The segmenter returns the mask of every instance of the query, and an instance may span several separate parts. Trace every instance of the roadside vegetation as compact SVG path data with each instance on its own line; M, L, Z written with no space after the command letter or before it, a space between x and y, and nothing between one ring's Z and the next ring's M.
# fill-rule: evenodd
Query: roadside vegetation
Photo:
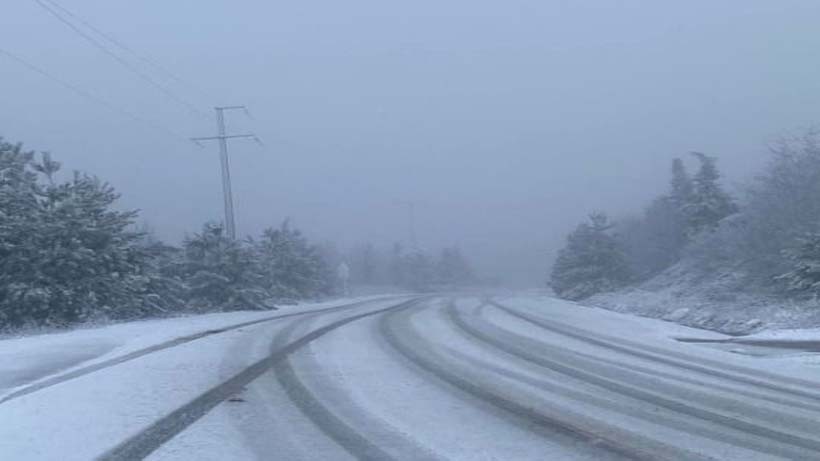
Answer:
M259 236L232 240L218 222L205 223L199 231L188 234L178 246L165 243L150 232L137 229L138 211L117 209L118 194L111 185L89 174L77 172L67 175L49 154L38 155L0 138L0 332L33 327L64 327L83 322L106 320L125 320L178 314L273 308L279 304L343 294L336 271L343 262L351 267L353 283L369 285L384 285L418 291L473 283L473 273L458 247L445 248L436 259L418 248L408 249L397 243L387 255L369 243L344 253L331 244L313 244L286 219L280 226L266 229Z
M820 294L820 132L810 131L801 136L782 139L771 146L771 157L767 167L735 197L730 196L721 184L716 158L700 153L691 153L698 167L693 175L688 172L682 159L672 160L669 190L649 203L640 215L611 221L602 213L595 213L571 234L551 273L549 283L557 295L569 299L583 299L598 293L684 278L695 284L708 285L711 295L731 300L734 293L759 294L782 299L810 299Z

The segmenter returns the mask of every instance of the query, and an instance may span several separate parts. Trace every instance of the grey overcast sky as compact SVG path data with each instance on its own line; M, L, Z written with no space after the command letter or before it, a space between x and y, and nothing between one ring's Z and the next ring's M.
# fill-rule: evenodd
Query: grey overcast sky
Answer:
M142 209L142 218L164 238L173 241L222 214L216 145L198 149L184 138L214 134L213 105L248 104L255 119L229 114L230 131L254 130L266 143L264 148L240 140L230 146L240 234L254 233L289 216L313 238L350 245L369 240L382 245L408 237L404 202L415 202L419 240L427 248L459 243L485 274L534 283L541 281L566 232L591 210L605 210L616 215L638 210L665 186L670 159L694 149L719 156L729 186L749 178L765 159L765 143L780 134L816 123L820 109L820 3L816 0L609 0L493 0L333 1L222 0L56 0L65 7L181 77L185 84L154 75L208 116L195 115L132 74L43 10L34 0L6 0L0 16L0 47L121 108L178 133L179 138L92 103L1 55L0 135L33 149L51 151L69 169L87 170L111 182L123 194L122 206Z

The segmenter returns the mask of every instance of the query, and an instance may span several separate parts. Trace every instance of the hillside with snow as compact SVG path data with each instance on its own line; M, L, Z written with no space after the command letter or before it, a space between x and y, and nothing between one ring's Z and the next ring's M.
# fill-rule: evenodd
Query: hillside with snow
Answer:
M692 265L690 261L683 261L645 282L613 292L601 293L584 300L584 304L620 312L626 312L648 317L662 319L694 327L713 330L732 335L747 334L767 330L820 327L820 301L813 299L798 300L760 291L756 292L740 289L742 275L737 272L706 272Z

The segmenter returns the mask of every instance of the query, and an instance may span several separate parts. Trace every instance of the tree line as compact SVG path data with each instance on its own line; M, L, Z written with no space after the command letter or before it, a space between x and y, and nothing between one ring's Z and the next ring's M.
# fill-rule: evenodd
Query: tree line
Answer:
M270 308L273 303L327 296L336 290L334 272L319 249L286 221L281 226L265 230L259 237L240 240L229 239L220 224L206 223L200 232L187 236L180 246L168 245L136 227L137 211L118 211L113 207L119 196L112 186L91 175L76 172L67 180L57 180L60 165L47 154L37 157L34 153L0 139L0 330L30 326L64 326L97 319L129 319L183 312L205 312Z
M681 158L673 159L668 191L650 202L640 215L613 221L603 213L595 212L568 236L566 245L559 253L549 278L549 284L558 296L570 299L579 299L646 281L675 266L701 277L726 277L728 290L758 292L783 296L815 296L820 293L820 132L810 131L798 136L784 138L770 146L770 160L764 170L733 197L722 187L715 157L699 153L691 153L699 165L695 175L690 175Z
M138 211L118 211L115 206L119 196L112 186L89 174L74 172L68 180L59 180L61 165L48 154L38 155L0 138L0 331L31 326L61 327L101 319L125 320L174 314L272 308L277 304L341 294L336 268L344 261L352 269L353 283L364 285L385 285L419 291L470 284L474 281L472 270L458 247L446 247L435 258L425 251L396 244L387 252L380 251L369 243L341 253L333 244L313 244L287 220L279 226L265 229L260 235L239 240L230 239L220 223L205 223L200 231L186 236L180 245L170 245L156 238L151 232L137 229Z

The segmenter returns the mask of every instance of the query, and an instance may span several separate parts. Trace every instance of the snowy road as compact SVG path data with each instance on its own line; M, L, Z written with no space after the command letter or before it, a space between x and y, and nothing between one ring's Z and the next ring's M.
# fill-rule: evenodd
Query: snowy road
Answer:
M699 345L674 341L674 337L705 336L702 332L663 322L586 308L549 298L478 298L422 297L373 300L346 306L308 310L277 319L247 319L241 326L120 361L100 360L108 365L0 403L0 454L3 459L79 459L227 460L262 459L302 460L395 460L694 459L820 459L820 369L798 361L743 356Z

